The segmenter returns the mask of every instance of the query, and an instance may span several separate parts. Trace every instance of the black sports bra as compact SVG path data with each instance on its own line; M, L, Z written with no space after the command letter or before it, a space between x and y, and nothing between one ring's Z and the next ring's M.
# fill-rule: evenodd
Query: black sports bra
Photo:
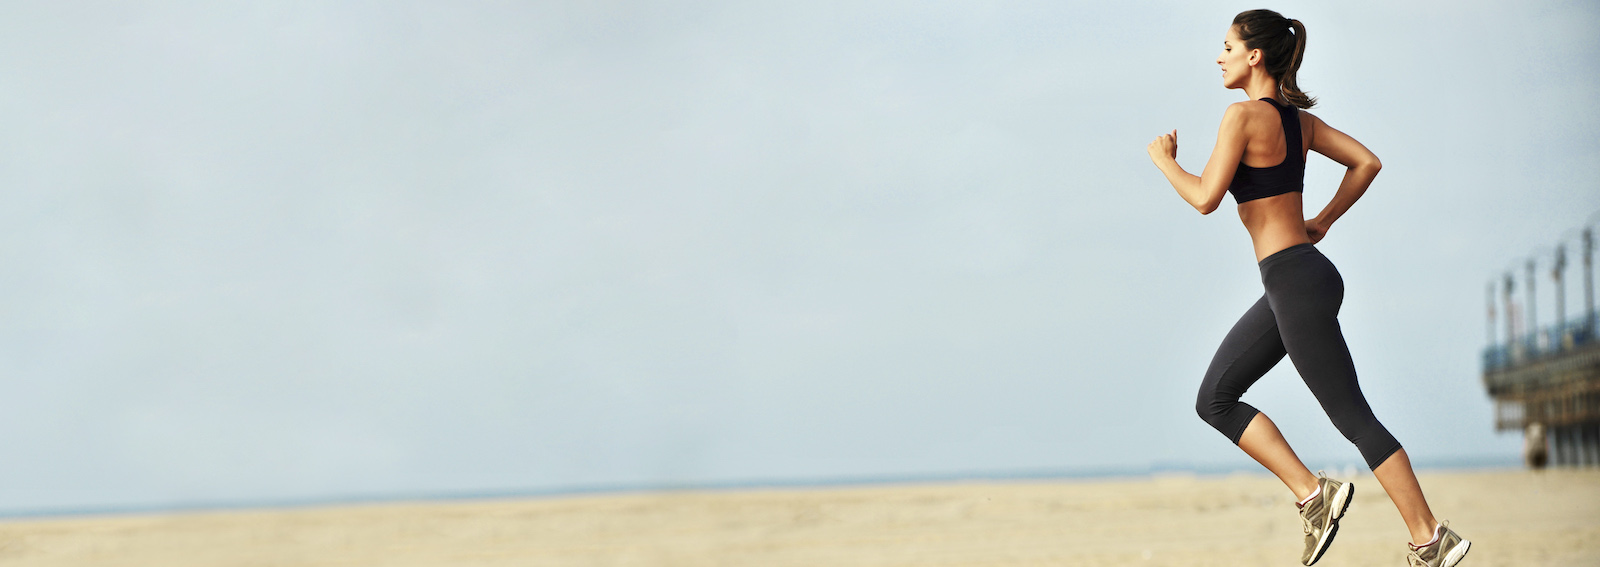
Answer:
M1238 203L1287 193L1303 191L1305 166L1300 122L1298 117L1299 109L1291 105L1281 105L1272 98L1263 98L1259 100L1270 102L1279 113L1286 144L1285 157L1279 164L1267 167L1256 168L1240 163L1228 189Z

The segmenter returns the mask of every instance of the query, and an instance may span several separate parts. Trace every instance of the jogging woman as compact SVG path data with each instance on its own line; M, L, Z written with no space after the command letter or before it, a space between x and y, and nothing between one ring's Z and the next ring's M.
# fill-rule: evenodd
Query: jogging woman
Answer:
M1336 428L1355 445L1410 529L1408 562L1413 566L1450 567L1457 564L1471 546L1447 526L1436 521L1425 500L1404 448L1376 418L1360 390L1355 369L1336 318L1343 298L1343 280L1333 265L1314 246L1367 189L1381 168L1379 159L1359 142L1305 111L1317 102L1300 90L1295 78L1307 45L1305 25L1266 9L1240 13L1228 29L1219 59L1224 87L1244 90L1250 100L1229 105L1224 113L1214 149L1200 177L1187 172L1176 162L1177 132L1161 135L1147 146L1150 157L1185 201L1205 215L1217 209L1226 193L1232 193L1241 219L1252 238L1265 292L1225 336L1202 381L1196 408L1201 417L1280 479L1294 493L1307 534L1302 564L1310 566L1324 554L1353 495L1353 485L1311 474L1267 416L1239 399L1248 388L1287 355ZM1302 204L1305 157L1313 150L1348 168L1330 203L1315 217L1305 220Z

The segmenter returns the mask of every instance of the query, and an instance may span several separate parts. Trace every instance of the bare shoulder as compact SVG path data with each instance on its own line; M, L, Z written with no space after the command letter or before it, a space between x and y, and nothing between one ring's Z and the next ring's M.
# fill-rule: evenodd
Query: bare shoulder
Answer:
M1248 125L1264 118L1267 112L1274 112L1268 103L1260 101L1240 101L1227 105L1222 121L1224 128L1234 128L1243 129Z
M1259 100L1248 100L1231 103L1227 108L1225 112L1225 116L1232 115L1244 118L1252 118L1270 115L1274 117L1278 115L1274 106L1270 103Z
M1300 109L1299 113L1299 117L1306 144L1308 148L1315 146L1317 131L1320 129L1327 128L1327 124L1310 112L1304 109Z
M1239 127L1257 127L1275 129L1280 122L1280 115L1277 107L1271 103L1260 100L1248 100L1231 103L1227 108L1224 115L1224 123L1231 122Z

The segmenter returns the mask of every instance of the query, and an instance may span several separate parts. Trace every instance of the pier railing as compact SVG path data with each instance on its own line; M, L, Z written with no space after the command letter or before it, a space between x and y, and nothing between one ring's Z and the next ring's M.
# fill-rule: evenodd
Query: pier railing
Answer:
M1516 340L1487 347L1482 352L1483 372L1488 373L1530 363L1576 350L1600 340L1596 333L1597 313L1591 312L1568 320L1563 324L1553 325L1519 336Z

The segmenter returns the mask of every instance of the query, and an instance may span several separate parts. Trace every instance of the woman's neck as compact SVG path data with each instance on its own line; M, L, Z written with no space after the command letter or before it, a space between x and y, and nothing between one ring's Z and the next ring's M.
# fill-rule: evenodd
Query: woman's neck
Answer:
M1258 76L1258 80L1251 81L1244 89L1251 100L1258 100L1262 98L1271 98L1275 100L1279 100L1280 89L1276 80L1262 74Z

